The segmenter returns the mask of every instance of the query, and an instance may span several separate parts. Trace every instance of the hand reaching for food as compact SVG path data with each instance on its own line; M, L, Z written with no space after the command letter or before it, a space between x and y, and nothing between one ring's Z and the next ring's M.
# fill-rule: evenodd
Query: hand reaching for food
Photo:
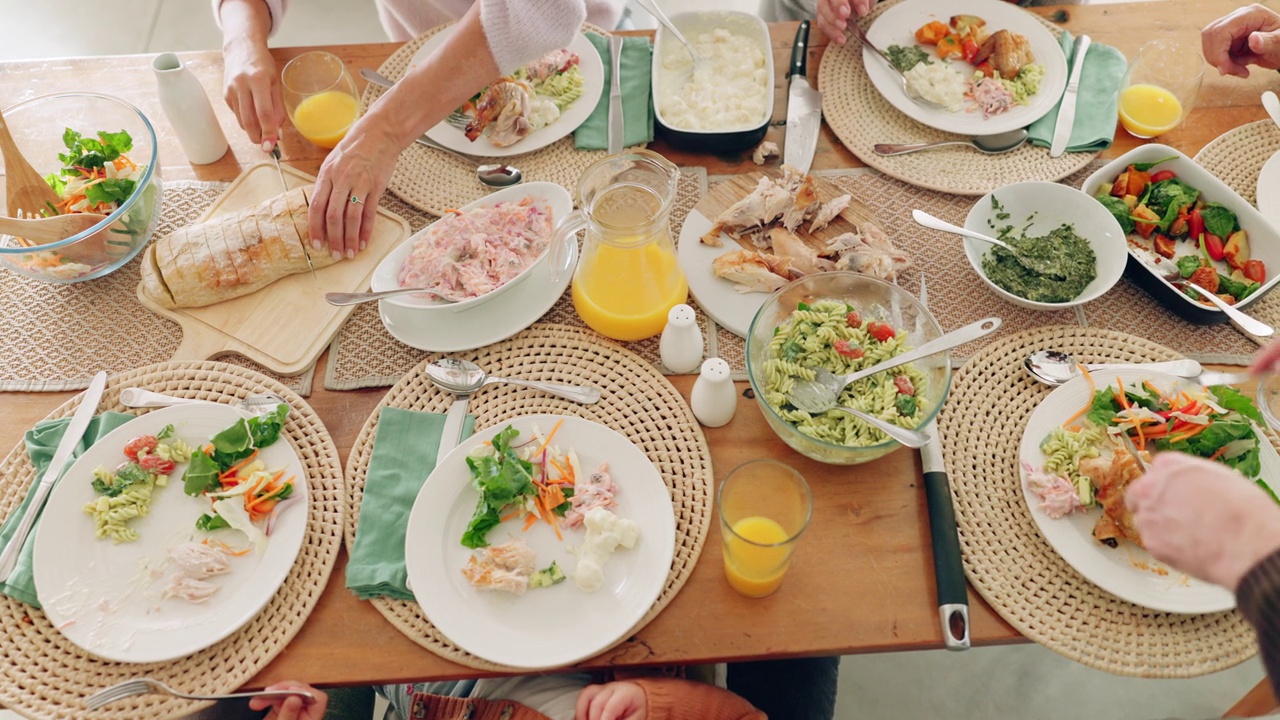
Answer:
M1243 77L1249 77L1249 64L1273 70L1280 67L1280 13L1259 4L1252 4L1238 9L1209 23L1202 31L1201 38L1204 58L1222 74Z
M824 35L837 45L843 45L847 39L846 27L852 17L863 17L869 13L876 0L818 0L816 11L817 22Z
M322 720L327 706L327 694L313 687L297 681L284 681L265 688L270 690L298 689L310 693L314 699L309 701L305 698L297 695L282 697L254 697L249 702L249 707L256 711L271 709L263 720Z

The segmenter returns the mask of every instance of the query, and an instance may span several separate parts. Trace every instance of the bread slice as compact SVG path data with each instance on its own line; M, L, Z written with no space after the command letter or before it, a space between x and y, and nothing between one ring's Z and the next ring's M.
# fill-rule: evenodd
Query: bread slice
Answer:
M203 224L205 239L210 251L216 271L217 287L233 287L241 284L241 279L232 259L227 243L223 236L220 223L214 222Z
M158 249L162 244L167 247L167 243L158 242L149 247L144 253L141 268L142 292L152 300L163 307L170 308L177 307L173 296L164 280L164 275L159 267L157 259Z
M217 302L219 297L217 269L206 238L206 226L198 224L177 231L169 236L168 240L174 244L174 268L164 278L177 307L197 307Z

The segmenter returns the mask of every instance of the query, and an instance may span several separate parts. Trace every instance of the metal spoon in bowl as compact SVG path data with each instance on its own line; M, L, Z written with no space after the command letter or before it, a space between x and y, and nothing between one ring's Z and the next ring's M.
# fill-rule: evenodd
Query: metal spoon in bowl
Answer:
M395 296L419 293L429 294L435 298L450 304L460 301L441 294L431 288L399 288L394 290L341 293L337 292L325 294L325 300L332 305L339 306L348 306Z
M887 156L904 154L937 147L952 145L959 145L972 147L986 154L1000 154L1012 151L1025 144L1030 135L1024 127L1004 133L994 135L921 143L899 144L874 144L873 149L877 154Z
M1059 386L1082 374L1075 359L1069 354L1055 350L1041 350L1032 353L1024 359L1024 365L1030 375L1042 383L1053 386ZM1093 363L1085 364L1086 368L1091 371L1136 369L1146 371L1164 373L1186 378L1196 378L1202 373L1202 367L1197 361L1189 359L1147 363Z
M933 229L967 237L1001 247L1010 253L1019 264L1031 271L1041 275L1056 275L1058 271L1048 258L1029 256L1017 250L1005 242L971 230L948 223L921 210L916 209L911 212L913 217L918 224Z
M873 415L846 406L835 406L829 409L846 413L862 420L875 427L903 445L912 448L920 448L927 444L932 439L929 435L921 431L910 429L895 425Z
M837 375L825 369L817 369L814 381L798 381L788 394L788 401L796 408L811 414L818 414L838 407L838 397L846 386L860 379L952 348L983 337L998 329L1003 321L997 317L991 317L970 324L922 344L918 347L860 371L844 375Z
M120 402L128 408L158 408L179 405L202 404L221 404L212 401L171 396L136 387L121 389ZM236 406L254 415L262 415L273 411L281 404L289 405L281 396L273 393L250 394L238 402Z
M522 172L517 168L510 165L493 163L495 164L482 164L477 167L476 174L478 181L487 186L497 188L511 186L519 183L523 180ZM430 148L444 152L471 164L475 159L449 149L430 139L426 135L422 135L414 141ZM389 90L395 84L390 79L373 70L365 68L360 71L360 75L368 81Z

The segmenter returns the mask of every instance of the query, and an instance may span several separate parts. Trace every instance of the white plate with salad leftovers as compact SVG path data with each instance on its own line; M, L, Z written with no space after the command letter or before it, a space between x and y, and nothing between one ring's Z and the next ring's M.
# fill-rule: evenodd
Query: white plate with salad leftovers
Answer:
M226 638L254 617L272 598L294 564L307 528L308 495L303 464L281 432L288 408L256 418L230 406L210 403L178 406L153 411L124 424L90 447L71 465L51 493L36 532L33 565L38 598L51 621L73 644L108 660L141 663L167 661L187 656Z
M1260 212L1274 228L1280 228L1280 152L1277 152L1264 164L1259 174L1256 187L1256 198L1255 205Z
M1280 480L1280 457L1258 429L1263 421L1251 398L1227 386L1204 388L1176 377L1139 370L1099 371L1071 381L1049 394L1030 416L1020 447L1021 476L1026 505L1044 537L1066 562L1097 586L1125 600L1162 612L1201 613L1224 611L1236 606L1232 591L1190 577L1159 562L1144 549L1124 503L1124 488L1142 472L1116 435L1126 433L1145 462L1152 452L1182 451L1220 461L1242 472L1241 482L1255 481L1266 488Z
M674 553L675 521L669 493L656 466L627 438L600 424L572 416L532 415L496 424L469 437L439 463L422 487L407 522L406 567L410 584L427 618L463 650L492 662L530 670L564 666L593 656L625 637L656 601L664 587Z
M603 64L593 44L579 32L566 48L555 50L491 84L457 110L469 124L463 129L445 120L428 130L427 135L448 149L473 156L504 157L522 154L540 149L572 133L593 111L603 90ZM451 27L434 34L415 54L409 64L410 69L424 61L455 29Z
M1032 14L1002 0L969 0L951 5L944 12L935 0L906 0L885 10L866 32L869 39L903 68L910 82L926 97L944 106L936 109L914 101L906 95L900 75L869 49L863 48L863 61L872 83L887 101L912 119L939 130L968 135L991 135L1025 127L1050 111L1059 101L1067 83L1067 62L1056 36Z

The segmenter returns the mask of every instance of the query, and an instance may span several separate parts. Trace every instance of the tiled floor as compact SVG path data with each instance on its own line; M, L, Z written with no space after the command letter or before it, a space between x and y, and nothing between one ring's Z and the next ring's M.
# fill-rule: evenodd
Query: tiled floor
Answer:
M1211 676L1187 680L1147 680L1118 677L1087 668L1036 645L977 649L962 653L935 651L846 657L842 663L837 718L883 720L1038 718L1043 720L1177 718L1195 719L1217 717L1264 676L1258 660ZM6 33L6 42L0 45L0 60L67 56L217 49L221 37L210 16L209 0L114 0L108 12L84 21L85 0L0 0L0 15L6 28L22 27L24 31ZM292 8L273 42L282 45L376 42L386 39L369 0L293 0ZM754 10L755 0L659 0L668 11L708 7ZM640 10L633 19L641 28L654 26ZM18 717L11 712L0 711L0 720Z

